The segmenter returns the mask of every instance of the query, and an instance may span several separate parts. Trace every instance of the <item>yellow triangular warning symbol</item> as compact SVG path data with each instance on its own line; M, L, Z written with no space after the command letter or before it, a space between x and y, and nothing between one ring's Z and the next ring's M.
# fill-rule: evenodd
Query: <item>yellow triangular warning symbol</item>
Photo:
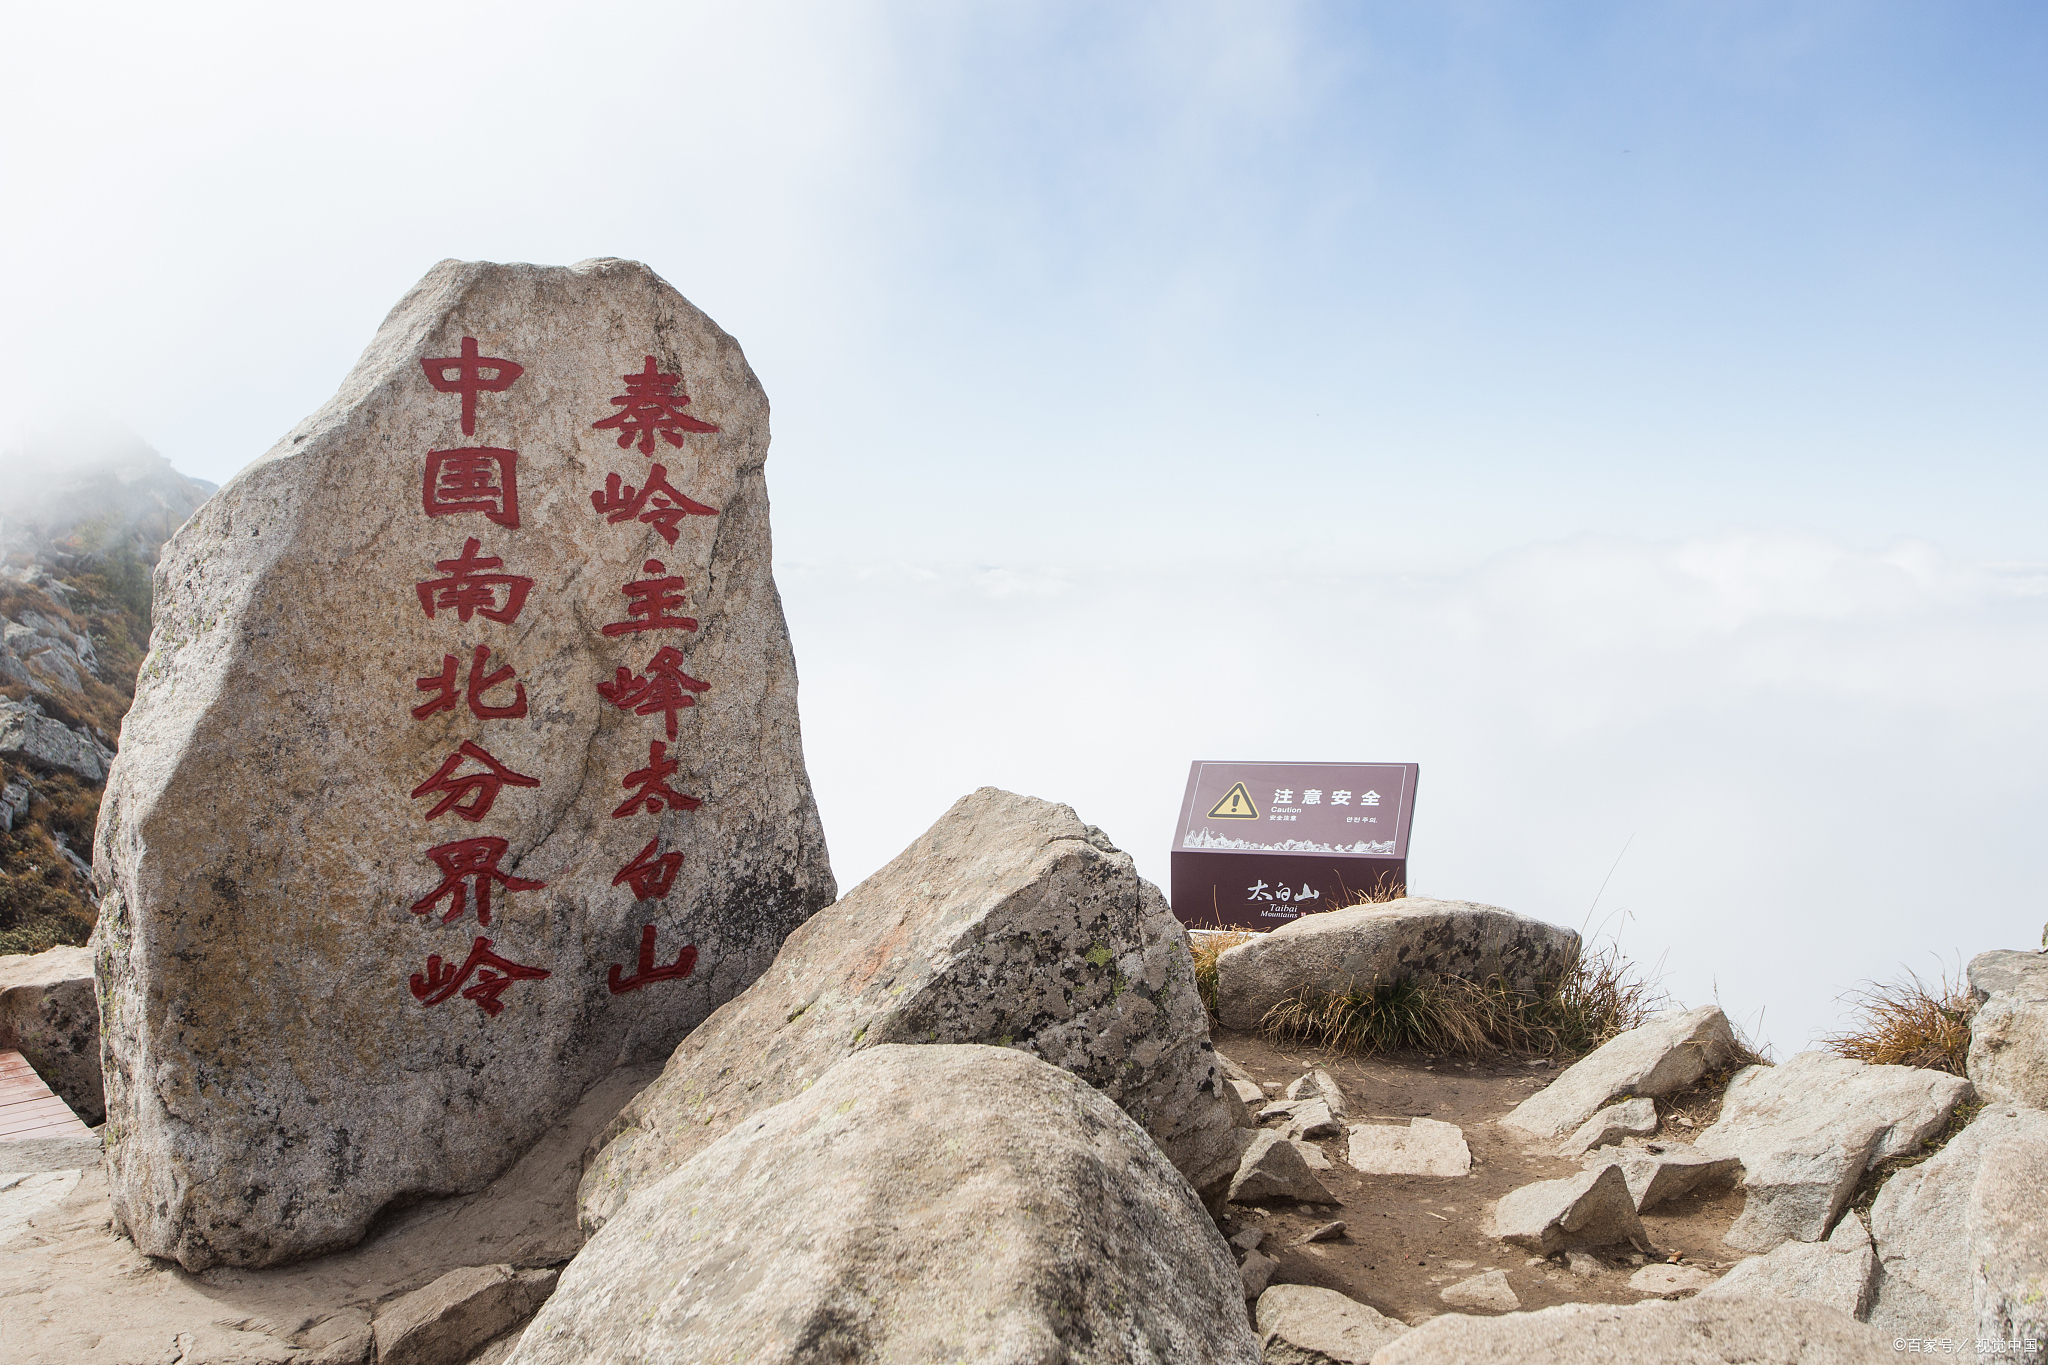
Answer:
M1257 819L1260 815L1242 781L1238 781L1228 792L1208 813L1208 819Z

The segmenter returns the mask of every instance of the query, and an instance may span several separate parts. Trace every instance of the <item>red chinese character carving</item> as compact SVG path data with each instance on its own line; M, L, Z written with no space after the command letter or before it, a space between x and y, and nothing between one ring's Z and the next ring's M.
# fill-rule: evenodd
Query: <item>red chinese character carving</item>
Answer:
M488 814L502 786L538 787L540 780L511 771L473 742L465 741L430 777L411 792L413 798L437 792L446 794L424 817L429 822L451 809L466 821L476 822ZM453 774L466 757L482 764L488 771L458 777Z
M686 856L677 851L655 856L659 840L657 835L615 876L612 885L630 884L636 900L654 900L666 897Z
M682 668L683 656L674 646L664 646L653 656L644 675L635 675L626 667L619 667L612 682L598 682L597 689L603 698L619 708L644 716L665 712L668 739L677 738L677 710L696 705L693 693L708 692L710 685L685 673Z
M612 818L621 818L634 814L644 805L648 813L658 813L665 808L684 811L695 810L703 804L701 799L672 791L665 782L679 770L679 761L666 757L666 745L660 741L651 741L647 768L628 773L620 786L639 789L612 812Z
M490 705L482 698L485 692L512 678L515 671L508 665L487 674L484 670L490 652L488 646L478 645L473 651L466 689L458 688L459 663L456 656L444 654L441 673L416 679L416 690L439 693L434 698L412 709L413 717L421 720L442 710L453 710L466 692L467 704L474 715L481 719L521 718L527 715L527 700L522 683L515 683L514 699L507 705Z
M621 376L628 392L610 400L623 411L593 423L593 428L618 430L617 446L622 449L630 448L637 436L643 454L653 456L657 432L678 449L683 443L682 432L717 433L721 428L685 414L682 409L691 402L677 374L659 372L654 356L646 356L643 372Z
M478 923L487 927L491 922L491 883L495 881L507 891L543 890L545 883L516 877L501 870L498 864L510 846L504 838L480 837L446 843L426 851L426 856L442 870L443 880L434 890L411 905L413 914L429 914L444 896L452 901L441 922L453 922L467 910L473 893Z
M424 512L431 517L477 512L512 530L520 526L517 491L517 452L501 448L481 447L429 451L423 476L422 493Z
M517 618L535 581L527 577L491 572L504 567L501 557L481 556L479 539L470 536L458 558L437 561L435 565L449 577L419 582L415 590L426 617L433 619L439 610L453 609L465 624L476 614L508 624ZM506 591L503 606L497 605L499 589Z
M523 367L506 359L480 356L475 337L465 336L462 341L460 357L422 359L420 363L432 387L444 393L459 393L462 398L461 429L465 435L474 435L476 396L479 392L504 392L524 373Z
M611 964L608 973L608 987L611 994L618 995L661 981L685 979L693 973L698 951L693 944L682 947L673 963L656 966L654 959L654 947L657 931L653 924L643 926L639 944L636 975L624 978L620 964Z
M682 591L687 582L681 577L667 576L664 562L650 559L643 563L643 573L654 576L622 585L621 592L629 598L628 620L605 625L601 630L604 635L613 636L659 629L697 630L698 622L693 618L677 615L685 604Z
M591 493L591 503L612 525L635 519L653 525L671 546L677 541L679 523L684 515L716 515L716 509L694 501L673 488L667 481L665 466L655 463L646 484L637 491L629 484L623 485L617 473L608 474L605 490Z
M448 966L439 955L430 955L425 974L413 973L410 980L411 993L427 1008L451 998L459 988L463 997L474 1001L489 1015L494 1017L506 1007L498 997L514 980L542 980L552 975L549 971L512 962L492 951L492 940L478 936L460 968ZM462 988L473 973L477 978L475 984Z

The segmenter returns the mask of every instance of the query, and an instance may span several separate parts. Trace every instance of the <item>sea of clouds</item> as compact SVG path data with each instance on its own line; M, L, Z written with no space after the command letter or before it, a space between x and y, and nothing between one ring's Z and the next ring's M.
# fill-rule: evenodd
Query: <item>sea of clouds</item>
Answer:
M1145 876L1165 885L1173 823L1191 759L1413 761L1422 765L1410 874L1417 893L1489 902L1610 937L1687 1004L1715 1000L1785 1056L1844 1019L1843 993L1909 967L1932 979L1991 947L2037 947L2048 912L2038 851L2048 751L2048 566L1971 563L1911 540L1866 550L1794 530L1740 531L1663 542L1593 534L1523 547L1456 570L1304 569L1274 574L1226 547L1205 563L1167 570L792 561L778 566L799 656L807 754L843 888L874 871L962 794L987 783L1068 803L1130 851Z

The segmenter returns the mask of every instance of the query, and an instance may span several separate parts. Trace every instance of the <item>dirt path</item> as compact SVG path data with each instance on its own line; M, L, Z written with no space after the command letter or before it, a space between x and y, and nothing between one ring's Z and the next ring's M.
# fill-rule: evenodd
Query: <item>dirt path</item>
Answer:
M1343 1136L1318 1142L1333 1167L1317 1174L1342 1203L1335 1212L1280 1204L1267 1213L1234 1207L1227 1234L1257 1224L1267 1233L1261 1252L1280 1260L1272 1283L1298 1283L1334 1289L1410 1324L1453 1309L1439 1298L1443 1288L1492 1269L1503 1270L1524 1311L1571 1302L1633 1303L1652 1296L1630 1289L1628 1279L1647 1258L1619 1247L1599 1251L1604 1269L1586 1276L1484 1236L1479 1229L1492 1202L1525 1184L1579 1173L1580 1165L1496 1121L1558 1073L1551 1065L1477 1063L1409 1054L1363 1060L1306 1046L1278 1043L1214 1026L1216 1048L1248 1071L1273 1097L1312 1066L1327 1069L1348 1097L1349 1123L1399 1122L1419 1115L1462 1127L1473 1156L1472 1172L1460 1179L1357 1174L1346 1162ZM1742 1195L1726 1190L1667 1202L1642 1216L1659 1258L1719 1273L1745 1254L1724 1245L1722 1235L1741 1211ZM1333 1217L1347 1223L1347 1234L1337 1241L1291 1245Z

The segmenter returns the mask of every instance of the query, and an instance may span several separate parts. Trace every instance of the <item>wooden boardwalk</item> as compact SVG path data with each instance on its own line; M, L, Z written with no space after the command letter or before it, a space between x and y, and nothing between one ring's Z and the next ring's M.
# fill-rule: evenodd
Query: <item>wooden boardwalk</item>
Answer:
M0 1141L87 1135L90 1130L59 1097L55 1096L18 1051L0 1049Z

